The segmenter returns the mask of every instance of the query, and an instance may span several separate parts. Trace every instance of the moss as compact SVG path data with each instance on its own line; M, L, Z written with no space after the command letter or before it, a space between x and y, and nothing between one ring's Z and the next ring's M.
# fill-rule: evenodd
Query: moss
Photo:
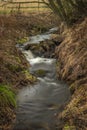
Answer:
M15 95L12 90L11 90L9 86L1 84L0 85L0 107L12 107L10 106L16 107L16 104Z
M45 76L46 75L46 71L44 70L37 70L35 73L36 75L41 76Z
M28 37L24 37L24 38L18 40L17 43L19 44L23 44L29 40L29 38Z
M63 129L64 130L76 130L75 126L71 126L67 124L66 124Z
M38 80L36 78L36 77L31 74L30 74L28 70L24 70L23 73L25 74L26 78L27 79L31 81L33 83Z

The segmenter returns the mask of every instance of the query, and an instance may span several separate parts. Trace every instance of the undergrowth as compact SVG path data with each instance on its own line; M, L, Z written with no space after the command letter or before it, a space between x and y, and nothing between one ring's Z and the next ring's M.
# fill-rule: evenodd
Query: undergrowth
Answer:
M16 107L16 104L15 95L9 87L10 86L4 85L1 84L0 87L0 107Z

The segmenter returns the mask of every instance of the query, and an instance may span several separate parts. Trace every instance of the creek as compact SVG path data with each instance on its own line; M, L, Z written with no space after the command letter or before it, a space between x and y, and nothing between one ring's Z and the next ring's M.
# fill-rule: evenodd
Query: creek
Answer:
M58 29L56 28L52 28L54 29L50 29L49 32L35 36L32 36L29 41L22 46L19 46L19 47L24 54L26 58L30 65L29 71L33 74L34 74L38 71L40 71L45 74L41 75L37 75L38 82L37 80L36 84L22 88L19 92L17 98L18 104L17 111L17 115L16 122L14 128L14 130L60 130L59 127L59 126L61 123L61 121L56 118L58 114L62 112L64 108L65 103L66 103L69 101L70 97L70 93L68 85L64 82L57 79L56 68L56 59L50 58L41 57L33 54L31 51L32 50L26 50L24 49L27 44L38 44L42 41L45 41L46 39L50 39L52 33L56 31Z

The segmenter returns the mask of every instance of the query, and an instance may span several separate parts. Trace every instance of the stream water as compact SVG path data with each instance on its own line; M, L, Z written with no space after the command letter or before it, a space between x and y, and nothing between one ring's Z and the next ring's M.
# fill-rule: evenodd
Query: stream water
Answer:
M30 87L30 86L25 87L19 91L17 98L18 103L17 114L16 124L15 122L14 130L59 130L58 126L54 126L56 122L60 124L61 123L57 120L56 119L56 114L59 114L63 109L64 104L69 101L70 96L70 92L67 85L65 83L58 80L57 81L56 74L56 59L48 58L44 58L36 56L29 50L24 50L24 47L28 44L38 43L47 39L50 39L51 33L52 33L57 30L56 29L56 28L50 30L47 33L31 37L30 41L24 44L24 46L20 47L26 58L29 62L31 66L30 69L30 71L33 75L36 71L41 70L45 71L45 75L43 76L37 75L38 82L34 85Z

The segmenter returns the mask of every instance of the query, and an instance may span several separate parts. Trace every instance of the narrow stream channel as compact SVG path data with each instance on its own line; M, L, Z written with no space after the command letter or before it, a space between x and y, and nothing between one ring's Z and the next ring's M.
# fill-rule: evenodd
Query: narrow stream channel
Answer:
M43 76L37 75L38 82L34 85L30 87L30 86L25 87L19 91L17 98L18 102L17 115L16 124L15 122L14 130L58 130L57 125L57 127L53 127L55 126L56 118L56 113L60 113L63 109L62 105L63 106L69 100L70 96L70 92L67 85L63 82L59 81L56 77L56 59L48 58L44 58L36 56L29 50L24 50L24 47L28 44L38 43L47 39L50 39L50 36L52 32L56 31L56 28L50 30L47 33L31 37L30 41L26 43L25 44L25 45L21 47L21 49L24 54L29 62L31 66L30 68L30 72L34 75L36 71L40 70L45 72Z

